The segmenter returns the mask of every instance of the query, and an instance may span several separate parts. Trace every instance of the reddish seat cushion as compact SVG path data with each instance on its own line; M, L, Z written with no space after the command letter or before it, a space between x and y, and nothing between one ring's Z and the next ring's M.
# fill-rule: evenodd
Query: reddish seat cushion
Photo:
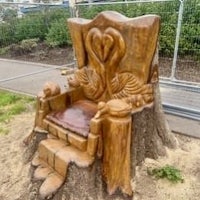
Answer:
M85 137L87 137L89 133L89 130L90 120L93 118L97 111L97 104L87 100L81 100L76 102L65 110L64 111L54 112L48 115L47 114L47 119L64 128L76 133Z

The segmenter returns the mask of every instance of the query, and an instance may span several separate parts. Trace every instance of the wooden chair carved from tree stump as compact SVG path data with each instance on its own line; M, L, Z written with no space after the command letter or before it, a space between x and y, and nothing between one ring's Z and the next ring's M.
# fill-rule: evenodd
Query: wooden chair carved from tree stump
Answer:
M100 159L102 176L107 188L108 195L114 194L118 188L125 194L131 196L133 192L131 186L131 180L133 177L131 156L134 144L134 121L132 117L135 113L142 112L143 109L152 108L154 101L154 85L158 80L157 46L160 24L160 17L153 15L148 15L135 18L128 18L116 12L107 11L101 13L93 20L89 20L77 18L68 19L68 23L77 59L78 68L73 77L67 79L70 87L65 93L60 94L55 92L55 95L49 95L38 97L38 106L35 123L35 131L37 132L39 128L46 131L48 138L39 142L38 152L38 156L33 159L32 164L37 167L34 173L35 179L43 179L44 181L39 190L41 198L44 198L54 193L62 184L67 176L68 166L71 162L75 163L78 167L87 167L92 165L96 159ZM52 182L56 183L52 187Z

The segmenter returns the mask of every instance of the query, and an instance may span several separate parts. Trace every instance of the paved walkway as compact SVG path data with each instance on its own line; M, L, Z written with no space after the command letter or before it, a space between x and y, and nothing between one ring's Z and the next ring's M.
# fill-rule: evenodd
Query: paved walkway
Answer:
M66 77L61 75L60 66L55 66L43 64L39 64L27 62L15 61L4 59L0 59L0 88L8 90L15 91L28 94L34 96L40 91L46 81L52 81L56 82L60 85L63 91L66 83ZM185 109L191 109L200 111L200 93L189 90L181 87L179 88L163 84L161 84L161 93L163 104L177 106L177 105L182 107ZM173 131L178 132L200 138L200 119L196 121L180 117L170 115L166 115L170 126Z

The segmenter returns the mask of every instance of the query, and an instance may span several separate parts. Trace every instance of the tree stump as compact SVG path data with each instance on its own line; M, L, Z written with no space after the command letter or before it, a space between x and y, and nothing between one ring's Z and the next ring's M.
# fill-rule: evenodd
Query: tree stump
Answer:
M157 83L155 86L154 93L155 101L153 106L145 108L140 112L136 113L132 115L132 120L133 124L131 134L131 147L130 151L131 167L131 172L132 181L134 181L135 171L136 166L141 165L146 158L156 159L160 156L166 156L166 148L177 148L177 141L175 137L171 132L165 119L164 113L162 109L161 101L160 96L159 86ZM123 194L118 190L114 195L109 195L107 191L107 186L103 180L102 173L102 164L101 160L97 159L92 166L88 169L81 169L75 165L70 166L66 182L59 194L52 200L56 200L63 196L63 199L70 200L88 199L111 200L128 200L133 198L129 196ZM134 190L133 193L134 196Z
M149 158L156 159L160 156L166 156L166 147L171 148L177 148L177 141L175 137L171 132L165 119L164 113L162 107L159 88L159 84L155 84L154 89L154 102L153 106L149 108L145 108L142 112L135 113L132 118L133 122L133 126L132 137L133 139L131 147L132 147L131 151L134 155L132 160L133 168L138 165L141 165L145 158Z
M73 78L69 78L69 84L73 89L57 96L37 98L39 107L36 116L36 126L40 126L48 132L44 135L54 138L41 142L37 138L31 142L33 147L39 146L39 157L42 161L32 160L33 165L42 165L45 169L36 168L40 173L34 176L45 180L41 187L41 181L35 182L31 190L37 190L36 195L30 199L75 200L93 199L106 200L119 200L132 199L135 190L131 186L134 181L136 165L141 165L146 157L155 159L166 154L166 147L176 148L176 140L167 126L162 108L158 80L158 59L157 42L160 24L159 16L151 15L130 19L115 12L106 11L101 13L93 20L88 20L75 18L68 21L77 58L78 68ZM96 114L90 118L90 124L83 122L88 126L89 132L83 135L75 131L81 128L73 129L73 133L69 132L70 128L67 124L67 130L63 129L62 122L57 124L58 118L54 121L48 121L49 119L53 120L53 115L49 114L52 110L55 116L64 116L62 109L69 110L69 104L71 116L75 116L70 123L80 116L73 111L82 108L78 112L87 119L94 110ZM51 176L48 180L50 171L55 176L58 183L55 190L49 183L53 183ZM42 170L49 173L41 174ZM75 128L77 123L72 123Z
M131 157L131 176L134 182L135 171L135 167L142 164L145 158L149 158L156 159L160 156L166 156L166 148L176 148L177 144L177 141L173 134L171 133L167 124L165 118L162 108L159 89L159 85L156 83L154 91L155 102L153 106L146 108L142 111L132 115L132 119L133 125L131 133L131 147L130 151ZM68 174L64 184L53 197L49 199L56 200L76 200L85 199L116 200L128 200L133 198L123 194L118 190L115 194L111 195L108 194L106 184L103 180L102 173L102 163L101 159L96 158L93 164L88 168L81 168L75 165L76 164L71 164L68 169ZM36 182L32 180L32 185L30 188L30 200L39 200L38 191L41 184L40 180ZM30 156L35 152L37 144L41 141L41 138L44 139L46 135L41 136L41 133L36 133L37 137L31 145L35 149L29 148L25 154Z

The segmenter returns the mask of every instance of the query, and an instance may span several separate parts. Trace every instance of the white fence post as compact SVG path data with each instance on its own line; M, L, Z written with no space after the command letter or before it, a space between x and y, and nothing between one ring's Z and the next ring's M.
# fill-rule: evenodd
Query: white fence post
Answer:
M183 12L184 4L184 0L179 0L180 2L179 12L178 19L176 34L175 46L174 53L173 62L172 64L171 77L170 77L172 81L176 79L175 76L176 67L177 61L178 52L179 44L181 29L182 23Z

